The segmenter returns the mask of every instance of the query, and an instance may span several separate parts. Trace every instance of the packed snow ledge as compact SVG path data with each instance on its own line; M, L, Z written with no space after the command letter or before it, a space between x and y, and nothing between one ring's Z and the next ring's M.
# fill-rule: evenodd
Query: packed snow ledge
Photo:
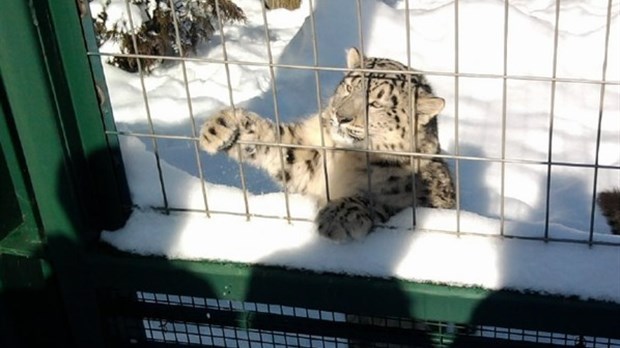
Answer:
M289 195L290 221L259 216L286 216L286 200L265 175L244 165L248 209L253 216L248 221L238 164L222 156L195 155L195 141L169 138L156 140L164 185L160 184L152 138L119 135L133 202L137 206L124 229L102 233L101 239L118 249L142 255L156 255L174 259L225 261L455 285L528 291L620 302L620 246L499 238L500 230L507 235L542 238L545 228L547 165L507 163L504 168L497 162L461 160L459 166L461 212L458 217L459 237L454 232L458 224L456 211L417 208L417 228L411 229L413 212L408 208L363 240L340 245L318 236L312 221L317 208L304 196ZM440 139L445 153L455 154L455 124L458 119L458 151L463 156L500 158L504 139L506 158L542 162L547 160L551 101L551 82L508 79L506 86L506 135L502 140L503 80L494 78L458 78L458 109L455 94L456 78L430 74L428 78L447 105L440 117ZM619 0L612 3L606 80L617 82L605 85L600 105L601 84L558 82L555 87L552 159L557 162L591 164L595 161L599 108L603 109L599 163L596 191L620 185L620 81L620 55ZM164 65L143 79L156 134L194 137L185 86L187 82L196 126L218 109L230 105L228 78L224 64L192 61L183 64ZM607 12L606 2L585 2L562 0L558 41L557 76L564 78L602 80ZM507 75L550 77L553 70L554 0L512 1L509 9ZM459 2L459 70L466 73L503 74L504 2L473 0ZM591 167L553 166L549 191L549 238L588 241L595 170ZM454 2L447 0L429 0L410 2L411 66L427 71L454 72ZM365 54L407 61L405 1L361 1ZM314 1L319 65L343 67L345 48L360 45L355 1ZM312 21L305 1L297 11L276 10L268 12L269 42L276 63L314 65ZM148 124L140 77L103 64L118 131L148 134ZM224 32L229 60L246 62L268 62L263 19L259 0L236 0L249 18L246 24L226 25ZM229 69L234 103L268 117L274 117L272 81L269 68L259 65L230 64ZM279 113L286 122L317 111L315 75L311 70L275 69ZM611 235L603 217L595 210L593 240L618 244L620 236ZM321 99L325 101L341 77L341 72L320 72ZM223 59L219 33L209 44L199 48L197 58ZM241 215L173 212L166 216L152 207L164 207L164 193L169 207L191 210L205 210L205 196L210 211L233 212ZM502 169L505 175L503 224L500 218ZM100 51L113 53L114 46L103 46ZM202 165L202 173L198 172L197 159Z

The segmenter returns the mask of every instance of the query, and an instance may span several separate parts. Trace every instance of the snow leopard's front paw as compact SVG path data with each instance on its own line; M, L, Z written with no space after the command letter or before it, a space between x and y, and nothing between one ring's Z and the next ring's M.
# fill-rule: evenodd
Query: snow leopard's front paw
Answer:
M420 167L419 171L423 189L418 191L418 196L423 205L429 206L435 208L450 209L454 209L456 205L456 195L454 186L447 163L440 159L434 159L424 166Z
M228 109L224 109L207 119L202 126L200 133L200 137L199 142L202 149L211 154L213 154L219 151L227 151L235 145L240 136L240 130L239 123L241 110Z
M373 226L373 221L370 213L365 203L354 198L348 197L328 202L318 213L316 219L319 234L338 242L346 241L351 239L356 240L361 240L368 234Z

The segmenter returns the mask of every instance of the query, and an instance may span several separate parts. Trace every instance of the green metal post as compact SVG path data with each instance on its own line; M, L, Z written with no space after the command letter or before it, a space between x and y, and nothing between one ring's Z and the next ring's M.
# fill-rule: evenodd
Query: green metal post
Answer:
M105 100L99 101L92 71L101 68L100 63L96 61L99 57L88 59L85 40L80 18L88 14L83 9L89 5L86 0L75 1L58 1L50 0L37 2L36 11L41 12L39 15L50 19L46 27L39 24L40 34L49 57L49 51L56 54L54 63L49 59L51 77L56 87L57 100L61 108L68 111L61 114L64 126L74 126L75 146L80 146L79 154L84 157L83 173L89 176L89 185L93 195L88 199L99 203L92 208L91 215L98 215L97 227L110 230L117 229L124 224L130 212L131 206L118 143L115 137L106 138L104 123L100 107L106 104ZM113 123L106 122L107 127L114 127ZM105 90L106 86L99 86L100 90ZM107 114L107 119L112 116Z
M3 117L3 123L12 123L9 128L14 130L13 138L23 156L24 168L27 168L33 199L37 202L39 226L46 244L46 252L57 275L63 306L69 322L70 334L76 345L82 347L97 347L103 344L93 282L84 261L87 248L91 246L102 226L120 226L127 213L127 205L123 206L110 179L117 180L110 169L112 161L100 120L83 40L74 41L80 30L75 2L60 1L49 7L43 2L30 2L23 0L5 0L0 13L0 73L3 87L3 109L10 110L10 117ZM94 217L101 201L105 204L114 201L110 206L117 212L104 209L103 216ZM74 36L68 41L57 33L63 30L69 31ZM56 30L59 24L73 23L74 27ZM78 53L83 60L69 58ZM3 138L3 149L9 141ZM59 11L65 11L61 21ZM84 74L78 79L75 74ZM99 176L90 173L103 174Z

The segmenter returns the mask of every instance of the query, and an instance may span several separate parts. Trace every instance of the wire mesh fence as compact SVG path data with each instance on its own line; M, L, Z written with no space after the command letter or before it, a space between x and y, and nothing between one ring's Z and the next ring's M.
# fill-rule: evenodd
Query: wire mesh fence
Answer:
M240 35L250 35L263 52L254 56L229 53L238 49L239 27L232 26L223 16L219 0L213 1L213 43L191 52L184 51L182 11L170 10L172 46L178 49L162 55L143 52L137 31L149 16L149 10L139 10L142 3L125 0L116 4L125 15L121 22L129 36L130 51L115 51L108 46L90 47L89 56L108 62L120 57L133 61L138 70L132 76L107 72L106 80L128 79L131 90L141 96L141 104L123 110L122 93L112 91L115 114L137 113L144 117L140 127L127 127L122 118L105 132L111 137L140 139L154 156L157 187L150 187L161 195L161 200L149 207L166 214L202 213L207 216L236 215L247 219L266 218L313 222L312 217L296 215L294 195L284 185L281 206L277 213L257 209L250 199L256 179L243 155L244 147L262 145L277 149L277 161L283 174L289 150L310 150L322 154L325 199L331 199L327 154L340 151L365 154L367 164L371 155L401 156L413 160L438 158L449 162L456 191L456 204L447 233L455 234L592 245L620 246L620 241L600 234L602 218L596 205L597 194L620 177L620 169L609 134L614 137L616 106L609 101L619 94L620 80L607 69L615 71L612 20L618 16L618 6L611 0L601 7L602 34L595 51L601 69L595 74L566 74L562 68L562 19L566 16L560 0L553 3L548 52L551 58L531 73L512 67L524 54L515 56L511 36L515 29L513 22L523 21L506 0L497 13L501 43L497 69L467 70L470 44L462 30L473 24L463 18L463 4L457 0L448 4L445 10L452 13L451 36L452 65L404 72L361 66L357 71L380 74L400 73L415 76L425 74L450 98L440 130L444 153L430 154L417 151L373 149L367 140L363 148L336 147L326 144L327 133L321 128L318 144L304 145L282 142L282 132L297 113L289 89L296 88L304 92L307 112L325 109L333 85L349 70L324 59L326 37L319 33L325 26L321 0L302 1L307 57L299 61L282 59L284 48L277 47L278 25L263 4L254 8L253 24ZM538 346L620 347L618 339L559 332L549 332L497 326L493 323L463 323L415 320L403 317L385 317L287 306L282 304L244 302L139 291L126 294L102 293L107 329L113 345L189 345L231 347L337 347L360 346L392 347L461 346ZM240 160L236 167L226 184L239 187L242 195L234 210L218 203L207 182L217 181L215 159L199 151L199 128L205 117L224 107L245 107L255 99L254 107L271 116L277 134L272 142L238 141L235 149ZM570 156L558 152L568 139L557 136L559 129L566 130L563 103L571 86L588 93L594 131L585 151ZM515 153L514 148L530 142L526 139L514 140L514 130L523 125L514 119L524 114L515 110L513 98L527 88L547 95L534 123L539 131L522 134L535 137L538 153ZM566 172L588 172L566 187L582 186L579 235L554 232L554 226L562 223L554 206L566 193L562 175ZM489 109L496 120L491 129L494 149L472 150L472 126L490 121L471 117L472 84L485 86L474 93L489 93L489 85L497 96ZM416 26L423 22L423 10L407 0L383 3L401 7L406 14L400 24L402 41L394 44L404 47L398 59L410 68L420 60L415 37ZM166 176L165 166L179 155L192 159L183 167L200 180L199 203L190 206L179 204L177 188ZM352 45L364 52L373 33L363 26L371 22L368 0L345 1L353 24L347 26ZM514 181L520 176L537 175L536 202L526 196L522 201L540 211L524 216L537 222L536 228L515 229L514 201L528 181ZM202 101L210 94L201 90L193 66L209 66L213 79L226 91L215 104ZM244 72L250 73L260 69L265 80L256 83L262 94L250 99L237 89ZM492 215L498 222L490 233L471 228L469 210ZM182 131L169 127L161 115L164 102L172 101L185 126ZM157 93L158 84L165 87L164 74L172 72L178 74L176 94ZM486 201L491 208L482 209L476 201L480 191L494 187L497 197ZM385 224L381 227L414 229L419 222L414 199L408 226ZM493 183L475 184L480 166L495 174ZM280 78L285 73L302 76L300 86ZM178 9L182 1L151 2L172 9ZM368 192L372 192L373 181L368 170ZM154 60L159 64L155 69L145 66ZM411 144L416 144L416 133L412 133ZM415 106L410 103L408 113L413 114ZM171 152L170 147L180 148L182 152ZM366 114L366 135L369 122Z
M620 346L620 340L611 338L494 326L481 324L473 325L445 322L414 320L410 318L369 316L267 303L258 303L145 292L138 292L133 295L107 292L103 303L110 342L117 346L154 346L158 345L236 347L483 347L505 346L510 347L600 347L615 348Z
M265 100L269 98L276 131L276 140L270 143L238 141L239 156L244 146L267 145L279 149L279 162L283 173L287 149L308 149L323 153L322 161L327 162L326 152L337 150L362 152L368 154L386 154L416 158L439 158L450 161L456 192L455 218L453 233L489 235L462 228L461 220L464 207L462 191L471 185L471 175L462 173L477 165L487 165L497 168L497 185L496 215L500 221L499 230L490 235L501 237L596 244L620 245L617 241L597 237L597 221L601 220L596 205L597 194L605 185L599 185L601 172L613 181L620 168L616 161L601 161L601 130L604 125L602 116L613 117L615 111L607 106L605 97L613 94L620 81L607 78L612 20L618 12L611 0L605 6L604 38L599 52L602 63L599 78L572 76L563 76L558 73L559 47L561 36L562 3L558 0L554 5L551 72L549 76L537 75L511 74L509 69L511 22L510 0L503 2L501 71L497 73L463 71L460 54L463 50L460 31L464 27L459 21L461 11L459 1L453 2L453 45L454 63L452 71L407 71L409 75L422 74L452 84L453 109L443 111L452 115L453 124L441 133L452 143L448 151L436 155L412 151L390 151L367 148L337 148L326 146L323 131L319 145L302 145L283 143L279 131L286 123L283 118L282 109L290 110L279 95L282 87L278 85L277 73L284 71L300 71L312 74L313 86L303 86L316 96L316 111L325 107L325 88L322 84L324 74L343 73L349 70L320 63L315 0L301 3L308 15L312 57L309 64L296 64L278 60L272 51L273 39L267 9L261 5L260 23L253 33L265 48L265 61L229 58L226 25L219 1L214 2L214 26L218 44L213 47L222 51L217 58L190 54L182 49L183 28L180 24L178 11L167 11L172 18L176 55L163 55L141 54L137 35L130 35L134 54L93 49L87 54L104 59L116 57L135 59L139 84L137 89L142 95L146 126L139 129L107 130L108 136L137 137L149 143L155 158L162 204L154 208L164 212L201 211L208 216L219 213L244 215L249 219L255 216L269 216L290 221L309 219L293 215L291 211L290 192L283 186L284 214L267 214L254 212L248 201L249 184L246 173L248 167L242 158L238 165L238 183L243 193L243 208L230 211L214 208L205 182L213 179L205 175L205 167L210 159L200 155L198 144L198 129L206 111L196 111L196 92L191 86L187 64L215 65L222 69L228 91L227 106L238 107L235 97L235 77L231 77L230 67L266 69L267 76ZM567 85L591 86L598 89L596 128L593 155L581 160L564 160L553 154L558 145L554 144L558 102L556 95L558 84ZM509 85L514 82L538 82L547 86L549 94L547 125L546 155L541 158L514 157L509 154L507 140L510 136L510 98L513 91ZM501 91L499 123L495 131L499 133L499 150L494 154L473 154L461 146L472 139L463 139L461 128L464 121L459 99L464 97L462 89L471 80L497 81ZM190 130L184 134L171 134L159 131L160 125L154 124L152 106L154 96L149 95L147 85L152 77L152 72L142 65L144 59L160 60L163 64L176 63L181 73L184 93L176 97L186 99L186 113ZM550 225L554 224L554 170L588 170L592 182L584 183L585 190L589 190L586 237L570 238L550 232ZM506 224L511 218L507 212L508 191L513 191L510 171L519 166L534 168L544 178L539 190L544 228L538 234L507 232ZM200 179L203 209L179 206L169 200L170 192L176 189L166 184L161 165L162 159L160 145L162 141L179 142L190 148L186 154L194 158L196 176ZM367 34L364 27L367 5L364 1L359 0L348 3L356 17L353 29L357 36L357 45L363 52ZM410 68L414 59L412 49L415 45L410 33L415 29L416 16L404 16L402 26L405 32L405 53L401 59ZM126 0L124 7L127 34L135 33L145 19L136 14L136 4ZM330 197L329 177L324 162L325 196ZM179 7L182 2L158 1L156 6ZM416 223L416 208L414 203L410 228L414 228ZM407 13L413 11L408 0L401 3ZM361 71L380 73L394 73L361 67ZM373 185L368 174L369 191ZM473 204L465 204L466 209Z

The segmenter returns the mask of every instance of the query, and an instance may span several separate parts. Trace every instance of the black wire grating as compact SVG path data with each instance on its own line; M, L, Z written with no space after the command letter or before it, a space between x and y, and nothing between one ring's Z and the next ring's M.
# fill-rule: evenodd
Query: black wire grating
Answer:
M477 326L474 335L482 337L500 340L517 341L558 346L591 347L620 347L620 339L616 339L578 335L553 332L540 331L488 326Z
M259 348L286 348L291 347L308 348L381 347L390 348L413 347L565 347L620 348L620 339L488 325L473 325L436 321L422 321L404 317L382 317L289 306L271 303L259 303L146 292L140 291L132 295L111 291L101 292L106 335L110 341L110 346L145 347L157 346L168 347L181 346Z
M144 319L145 336L147 340L158 343L162 343L224 347L254 348L259 347L301 347L305 348L326 347L348 347L347 339L340 338L276 331L252 329L246 329L210 324L202 324L179 322L170 322L154 319Z

